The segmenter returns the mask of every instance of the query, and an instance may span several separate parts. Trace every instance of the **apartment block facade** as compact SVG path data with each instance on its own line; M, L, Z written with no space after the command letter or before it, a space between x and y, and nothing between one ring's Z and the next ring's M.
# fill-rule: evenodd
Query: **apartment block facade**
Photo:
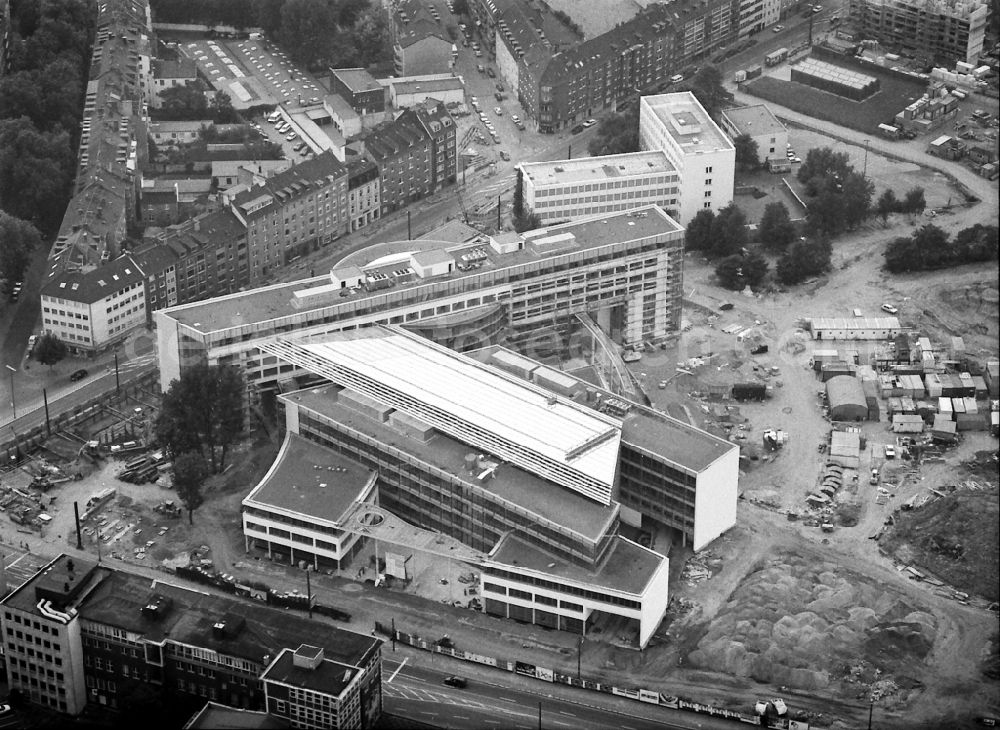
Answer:
M236 196L230 209L245 228L251 281L265 281L269 271L284 267L297 258L328 244L349 231L347 168L328 150L314 158L293 167Z
M429 195L456 181L457 171L456 129L454 121L442 103L431 100L416 107L404 110L397 119L380 126L364 139L364 154L378 166L380 177L381 212L382 216Z
M881 42L919 54L929 54L941 61L962 61L976 65L982 52L990 8L986 0L850 0L849 5L850 18L863 38L874 38Z

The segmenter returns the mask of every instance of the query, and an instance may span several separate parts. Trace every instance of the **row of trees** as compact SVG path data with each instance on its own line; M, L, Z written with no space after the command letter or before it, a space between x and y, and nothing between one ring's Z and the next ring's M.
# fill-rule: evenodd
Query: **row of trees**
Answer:
M178 497L189 512L189 521L193 521L193 513L204 501L202 487L210 473L218 473L224 470L227 452L243 430L243 380L239 370L226 366L211 366L200 364L185 370L179 380L174 380L164 395L160 413L155 424L155 432L160 443L168 450L173 462L174 484Z
M685 234L685 249L690 250L701 251L709 258L716 259L740 253L747 244L749 239L746 216L734 202L716 212L710 209L704 209L698 212L688 225Z
M240 119L232 104L231 96L223 91L216 91L210 101L206 94L207 88L205 82L197 81L169 88L160 92L161 106L150 110L151 116L154 120L170 121L210 119L217 124L239 123Z
M936 225L929 224L922 227L909 236L895 238L888 245L885 252L885 268L892 273L937 269L971 263L996 261L998 257L998 230L996 226L986 226L979 224L960 230L950 241L948 234Z
M79 119L94 30L94 12L85 0L20 0L12 5L12 38L9 50L9 71L0 77L0 240L0 265L3 275L12 280L20 279L34 251L58 230L69 197L79 132Z
M366 66L388 60L391 56L386 13L378 5L367 0L204 0L194 3L189 0L152 0L151 5L155 20L168 23L200 23L208 25L228 25L240 29L258 27L285 47L294 60L311 68Z

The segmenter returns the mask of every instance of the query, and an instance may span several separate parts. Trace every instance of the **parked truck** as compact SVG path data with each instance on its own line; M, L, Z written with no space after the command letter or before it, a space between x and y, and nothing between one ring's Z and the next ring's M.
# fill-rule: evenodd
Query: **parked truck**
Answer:
M788 58L788 48L780 48L768 54L765 58L765 65L769 67L777 65Z

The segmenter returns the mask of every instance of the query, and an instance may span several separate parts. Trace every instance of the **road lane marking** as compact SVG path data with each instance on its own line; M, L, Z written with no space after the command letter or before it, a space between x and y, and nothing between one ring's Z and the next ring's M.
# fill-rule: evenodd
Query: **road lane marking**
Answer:
M396 676L402 669L408 661L409 657L406 657L393 673L387 681L389 684L393 681Z
M573 713L565 711L559 711L560 713L561 714L569 716L575 717L577 716Z
M568 723L563 722L558 720L553 720L554 724L570 727L571 725Z
M501 697L497 699L499 699L510 702L515 703L516 701L515 699L503 697Z

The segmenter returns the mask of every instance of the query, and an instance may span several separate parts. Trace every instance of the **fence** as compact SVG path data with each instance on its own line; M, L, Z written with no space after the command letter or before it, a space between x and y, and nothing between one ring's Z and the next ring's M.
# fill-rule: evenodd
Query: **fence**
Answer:
M777 730L809 730L808 722L771 717L766 723L760 716L741 713L663 694L657 691L638 688L623 688L561 673L552 669L517 660L507 660L446 647L434 642L428 642L416 635L406 633L376 621L375 625L376 631L397 641L416 648L491 667L522 676L627 698L671 710L683 710L758 726L763 726Z
M115 396L114 388L94 396L69 410L51 416L50 425L53 433L90 422L102 416L105 411L105 406L111 403L125 403L130 400L139 400L159 391L159 372L155 369L128 379L122 378L119 396ZM29 453L49 439L45 421L23 432L16 432L12 427L0 442L0 457L5 465L12 463L18 452ZM58 407L57 401L50 406L54 409Z

